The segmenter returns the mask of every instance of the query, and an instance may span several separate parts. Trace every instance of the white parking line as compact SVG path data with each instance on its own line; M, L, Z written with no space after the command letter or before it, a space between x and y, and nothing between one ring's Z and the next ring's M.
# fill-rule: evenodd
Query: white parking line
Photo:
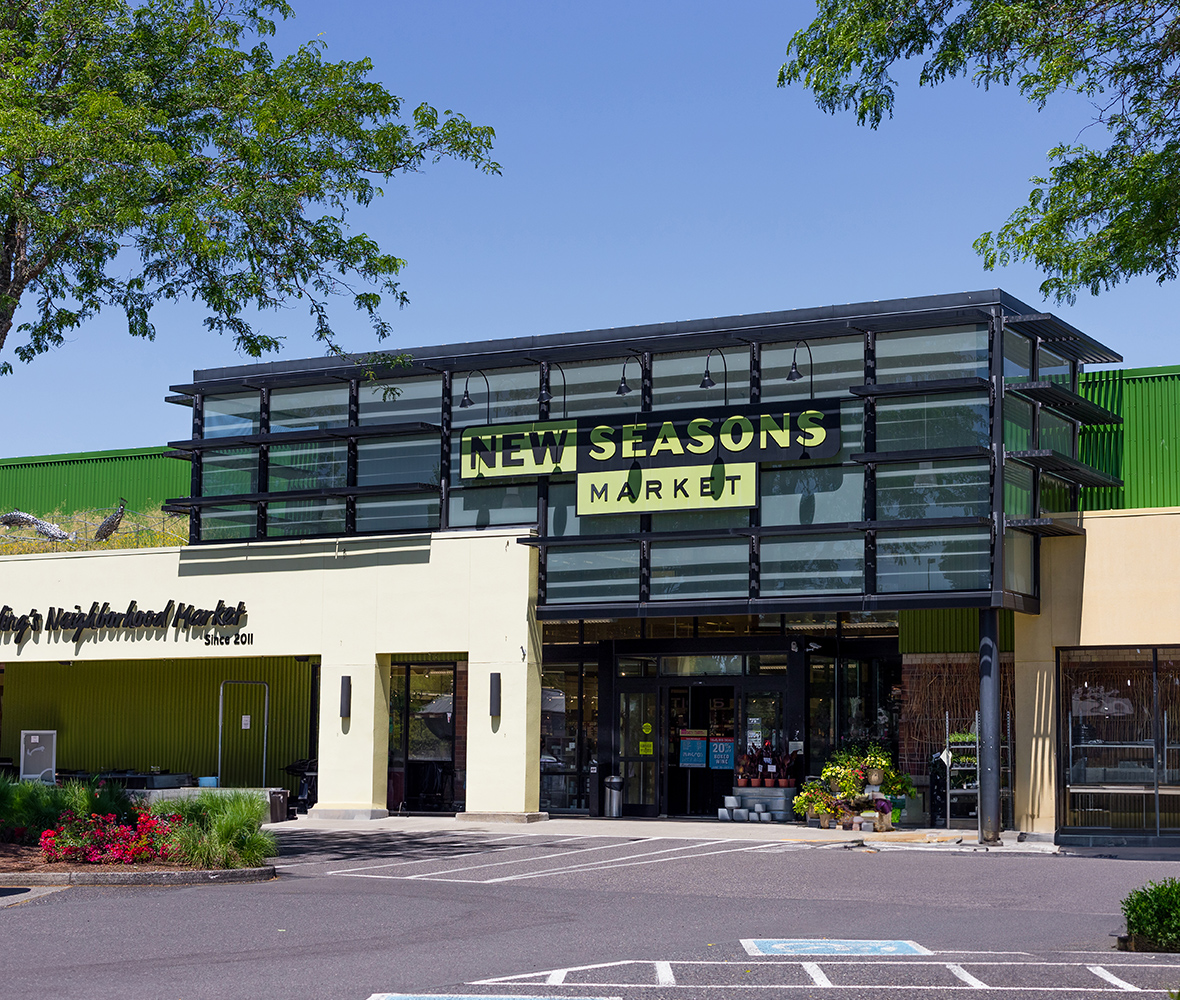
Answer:
M1114 975L1101 966L1094 965L1087 967L1090 971L1104 980L1116 986L1125 991L1143 992L1141 988L1128 983Z
M460 858L502 853L506 851L522 849L533 845L527 843L501 848L497 851L473 851L456 854L445 857L434 856L423 858L362 866L327 873L332 875L343 874L385 868L399 867L430 862L444 862Z
M677 985L670 962L662 961L654 962L657 985L664 986L673 986Z
M811 977L815 986L822 987L833 987L833 984L817 963L811 962L803 962L800 967Z
M440 872L409 876L406 878L413 879L427 879L434 875L447 875L467 871L500 866L507 864L519 864L531 861L549 861L554 858L615 848L626 849L636 843L650 843L660 838L648 837L635 842L601 845L594 847L565 851L534 858L516 859L458 868Z
M972 988L977 989L988 989L987 985L957 964L948 963L945 967L955 976Z

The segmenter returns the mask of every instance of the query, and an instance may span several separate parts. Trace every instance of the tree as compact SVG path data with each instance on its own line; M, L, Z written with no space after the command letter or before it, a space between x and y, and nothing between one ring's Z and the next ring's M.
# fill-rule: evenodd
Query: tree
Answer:
M405 262L345 225L349 208L369 205L390 177L448 156L496 174L500 166L489 158L495 131L422 103L401 121L403 101L370 78L371 61L327 63L315 41L278 60L264 41L292 11L284 0L150 0L0 0L0 349L26 305L15 354L24 362L63 342L65 335L108 306L124 311L131 335L154 339L150 310L158 302L191 299L204 305L207 328L232 335L237 346L252 357L277 348L281 339L255 329L246 315L251 309L274 310L302 301L309 307L315 337L338 352L327 306L334 295L345 294L368 317L379 341L391 332L380 311L384 296L403 306L408 299L396 279Z
M1031 261L1047 276L1040 289L1045 296L1072 303L1079 288L1095 294L1135 275L1152 275L1161 283L1176 277L1180 240L1180 5L1093 0L818 0L818 17L792 37L778 85L802 82L825 111L852 110L859 122L875 129L894 108L893 66L902 60L923 58L919 84L932 86L962 75L980 86L1013 85L1040 109L1056 93L1075 93L1089 100L1107 141L1096 148L1075 143L1056 145L1048 154L1054 164L1046 177L1033 177L1030 195L997 232L985 232L973 244L988 269L1014 261Z

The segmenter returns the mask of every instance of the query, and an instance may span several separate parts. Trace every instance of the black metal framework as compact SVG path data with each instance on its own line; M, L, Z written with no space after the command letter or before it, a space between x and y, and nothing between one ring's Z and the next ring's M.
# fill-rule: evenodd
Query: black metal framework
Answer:
M675 615L689 607L696 611L755 614L823 607L830 610L919 607L1006 607L1035 612L1037 595L1013 593L1004 587L1004 530L1032 534L1035 559L1036 537L1059 530L1054 522L1042 517L1004 519L1004 461L1020 462L1032 471L1038 515L1041 468L1072 483L1075 502L1078 485L1109 480L1068 456L1040 449L1005 452L1002 409L1005 391L1017 393L1034 407L1034 430L1042 407L1068 419L1106 419L1100 411L1054 380L1041 378L1036 365L1042 346L1067 359L1075 382L1078 363L1120 361L1119 356L1058 319L1032 311L1003 292L991 291L676 324L418 350L411 370L380 372L382 379L441 374L442 388L438 422L410 421L361 426L358 397L364 382L364 370L332 358L196 372L193 384L172 387L193 401L193 437L171 445L193 456L192 495L167 502L190 511L191 541L201 542L201 510L207 507L256 509L256 538L267 538L267 509L272 502L334 500L343 504L343 531L316 532L317 537L371 533L358 531L358 502L372 496L438 498L438 519L415 532L453 528L452 500L469 487L452 481L454 378L483 378L488 420L492 417L492 388L485 373L529 365L538 368L537 419L549 418L553 412L552 367L562 375L562 413L566 412L568 391L563 363L622 360L623 382L638 371L639 413L653 412L653 355L700 350L702 362L730 350L748 351L750 400L761 403L767 390L762 358L767 345L793 346L791 384L798 372L801 399L817 375L808 340L855 337L863 338L863 377L847 387L847 402L860 401L862 448L836 464L864 470L862 518L838 523L766 525L759 507L751 508L746 526L695 531L655 531L651 514L639 515L638 531L609 535L560 537L548 534L551 488L548 477L535 479L536 508L517 522L524 543L540 546L539 617L572 619L612 614L638 617ZM880 593L879 577L883 539L898 531L989 528L991 577L989 589ZM881 519L878 504L881 469L899 464L962 460L988 458L991 502L987 518ZM987 448L877 449L880 407L920 396L937 400L972 391L988 394L990 426ZM742 537L748 542L749 572L747 592L727 599L652 600L652 546L663 542L719 540ZM858 593L773 594L762 565L767 540L841 533L863 537L863 585ZM972 324L988 326L988 377L880 381L879 338L903 331L929 331ZM548 553L607 543L636 546L638 572L635 599L552 605ZM439 440L438 481L357 486L358 451L365 438L437 435ZM346 456L345 484L328 488L278 492L268 489L269 451L276 445L331 441L343 443ZM324 430L270 433L270 390L333 384L348 386L347 425ZM257 449L258 491L231 495L201 496L202 472L209 449ZM257 434L204 439L204 396L258 392L259 424ZM1016 329L1031 343L1032 369L1027 382L1004 386L1004 327ZM807 343L808 372L798 371L798 345Z

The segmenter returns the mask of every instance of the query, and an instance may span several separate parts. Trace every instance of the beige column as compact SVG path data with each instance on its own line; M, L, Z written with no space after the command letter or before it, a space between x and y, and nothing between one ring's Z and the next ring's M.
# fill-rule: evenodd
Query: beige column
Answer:
M1042 538L1040 552L1040 614L1035 616L1015 614L1015 819L1018 830L1050 834L1056 830L1057 728L1057 647L1079 645L1085 565L1086 541L1084 536Z
M537 560L535 547L500 545L482 547L480 562L489 575L472 604L468 659L467 775L466 812L459 818L471 820L494 818L527 822L547 817L539 811L541 688L541 654L540 629L534 615ZM501 703L499 716L490 715L490 693L493 673L500 676Z
M365 663L332 662L325 658L321 665L319 731L318 802L310 811L311 817L326 819L377 819L387 815L388 743L390 691L390 671L387 657ZM341 679L346 676L351 679L351 711L348 717L341 718Z

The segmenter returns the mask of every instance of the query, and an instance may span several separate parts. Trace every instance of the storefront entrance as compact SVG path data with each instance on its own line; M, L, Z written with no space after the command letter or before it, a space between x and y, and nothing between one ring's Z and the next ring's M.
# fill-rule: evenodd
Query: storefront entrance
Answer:
M618 772L623 778L623 814L634 816L715 816L734 786L737 768L748 768L770 777L785 777L790 766L803 773L805 698L802 655L728 654L619 657L616 666Z

